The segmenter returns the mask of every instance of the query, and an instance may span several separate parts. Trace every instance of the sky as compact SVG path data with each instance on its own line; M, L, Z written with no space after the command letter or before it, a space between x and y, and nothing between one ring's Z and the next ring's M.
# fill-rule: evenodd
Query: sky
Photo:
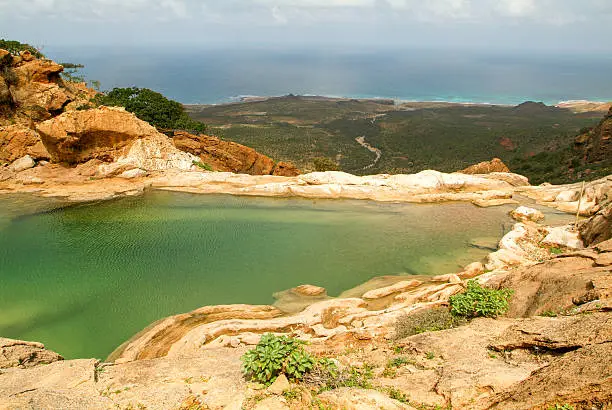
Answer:
M81 45L131 46L218 47L307 48L312 47L388 48L401 47L436 48L465 48L501 50L612 52L612 0L0 0L0 37L27 42L39 47Z

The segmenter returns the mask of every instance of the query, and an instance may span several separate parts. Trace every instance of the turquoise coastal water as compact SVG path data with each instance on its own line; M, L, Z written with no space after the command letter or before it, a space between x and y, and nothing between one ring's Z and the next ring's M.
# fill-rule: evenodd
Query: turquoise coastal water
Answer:
M101 81L103 89L132 86L152 88L182 103L216 103L229 102L242 95L271 96L292 94L366 98L378 97L417 101L485 102L500 104L518 104L527 100L542 101L548 104L575 99L606 101L612 100L612 82L608 81L612 68L612 56L608 54L564 54L560 52L529 53L524 51L498 52L491 51L391 49L373 50L344 49L340 50L308 49L274 50L263 49L145 48L49 47L44 50L48 56L59 61L70 61L84 64L87 78Z
M0 336L40 341L67 357L106 357L114 348L153 321L172 314L189 311L205 305L239 303L266 304L274 302L272 293L306 283L327 287L330 295L336 295L375 276L401 274L438 274L451 272L467 263L484 257L487 251L469 247L469 241L479 238L499 238L512 224L506 214L511 207L478 208L470 204L456 203L430 205L377 203L366 201L346 201L256 198L159 192L150 192L143 196L100 203L59 208L58 202L21 196L0 196Z

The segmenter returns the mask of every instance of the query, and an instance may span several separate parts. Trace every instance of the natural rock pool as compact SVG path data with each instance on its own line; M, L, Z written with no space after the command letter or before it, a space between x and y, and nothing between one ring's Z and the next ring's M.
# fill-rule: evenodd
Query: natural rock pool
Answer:
M506 206L483 209L467 203L426 204L397 204L350 200L279 199L190 194L155 191L140 197L131 197L101 203L60 207L57 201L20 196L0 196L0 336L42 342L66 357L105 357L121 343L155 320L206 305L239 303L269 304L274 302L272 293L306 283L323 286L334 296L375 276L405 274L445 274L484 257L489 251L471 246L471 242L492 243L513 225L506 213L514 207Z

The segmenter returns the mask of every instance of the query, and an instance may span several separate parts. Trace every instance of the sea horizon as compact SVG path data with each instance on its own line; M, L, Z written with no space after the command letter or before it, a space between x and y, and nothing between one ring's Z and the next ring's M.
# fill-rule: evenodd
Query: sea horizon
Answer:
M131 87L150 88L186 105L232 103L247 95L266 98L288 95L315 96L354 99L389 99L405 102L441 102L492 105L517 105L526 101L542 102L549 105L578 100L601 102L612 101L612 84L608 80L608 73L612 71L612 56L589 53L583 54L548 53L544 55L518 51L510 55L477 50L347 50L340 52L313 49L299 50L222 49L168 50L123 47L119 48L102 47L65 46L44 48L48 57L58 61L84 64L83 74L87 80L100 80L102 91L117 87Z

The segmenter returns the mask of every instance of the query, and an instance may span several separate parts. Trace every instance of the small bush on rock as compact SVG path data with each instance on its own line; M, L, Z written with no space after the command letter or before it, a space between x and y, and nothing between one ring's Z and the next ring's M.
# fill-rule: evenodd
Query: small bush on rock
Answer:
M299 380L315 366L316 359L303 349L305 342L285 336L276 336L272 334L264 334L255 348L250 350L242 356L243 366L243 372L246 377L254 381L268 385L275 381L278 376L283 373L290 379Z
M395 324L396 339L399 339L426 332L431 331L438 331L453 328L461 325L465 323L465 319L452 315L448 308L435 308L416 312L409 315L404 315L398 318Z
M456 295L450 297L451 312L454 316L470 318L479 317L496 317L507 312L509 308L509 300L513 293L511 289L503 289L497 290L484 288L477 282L472 280L468 282L467 288L466 292Z

